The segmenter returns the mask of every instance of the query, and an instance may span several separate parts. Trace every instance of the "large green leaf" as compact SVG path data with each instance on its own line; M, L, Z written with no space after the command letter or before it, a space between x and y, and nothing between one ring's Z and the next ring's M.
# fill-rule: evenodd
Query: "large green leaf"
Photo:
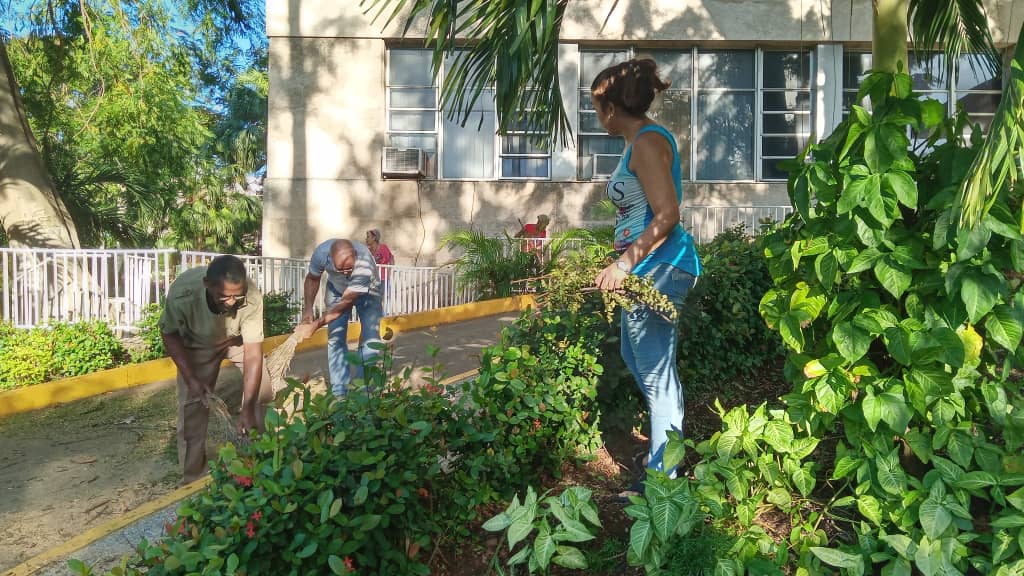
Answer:
M882 403L869 388L862 401L862 411L868 426L872 432L876 431L878 424L881 420L882 416Z
M888 257L884 257L876 263L875 272L876 277L885 289L896 298L900 298L903 294L910 286L912 278L910 272L903 266L893 261Z
M903 396L894 392L884 392L878 396L881 406L881 419L888 424L892 430L898 434L904 434L911 419L911 415L909 407Z
M1011 352L1016 350L1024 334L1024 308L1008 306L1004 304L993 306L992 313L985 322L985 327L988 337Z
M1004 290L1004 283L991 275L976 271L964 273L961 280L961 298L966 308L970 322L975 324L990 311L998 302Z
M952 516L950 512L940 500L931 495L921 504L919 511L919 518L926 535L933 540L939 539L952 522Z
M546 568L550 562L551 558L555 551L556 547L556 542L546 525L542 525L538 530L538 534L534 540L533 545L533 552L538 564L542 568Z
M893 359L903 365L907 366L911 365L910 333L901 326L896 326L885 329L885 341L886 347Z
M584 570L588 568L588 564L585 557L581 551L573 547L565 546L558 546L557 553L551 561L555 564L566 568Z
M839 270L838 262L834 253L830 251L819 255L815 261L815 271L817 276L823 287L826 291L831 290L836 281Z
M810 547L811 552L823 562L833 567L850 569L859 566L863 567L863 558L862 556L846 552L836 549L820 547Z
M911 209L917 209L918 193L917 186L912 177L906 172L896 170L884 174L884 182L887 187L892 190L899 202Z
M857 500L857 506L858 510L862 515L876 525L881 525L882 516L881 507L879 501L875 497L868 494L860 496Z
M630 548L637 558L645 558L653 537L653 529L649 520L636 520L630 529Z
M533 522L536 513L535 506L523 506L511 514L511 523L508 527L507 536L508 546L510 550L518 543L527 537L533 529Z
M780 318L779 329L780 335L788 346L798 353L803 351L804 345L804 338L801 326L801 320L799 314L792 312L788 312Z
M864 356L867 352L873 339L868 332L855 326L853 322L842 322L835 325L833 329L832 339L839 352L845 359L851 363L855 362Z
M792 426L786 422L781 420L772 420L766 424L763 434L764 439L775 451L786 453L790 451L794 438Z
M879 484L887 492L895 496L903 496L906 490L906 475L900 464L899 459L895 451L885 456L879 455L875 460Z

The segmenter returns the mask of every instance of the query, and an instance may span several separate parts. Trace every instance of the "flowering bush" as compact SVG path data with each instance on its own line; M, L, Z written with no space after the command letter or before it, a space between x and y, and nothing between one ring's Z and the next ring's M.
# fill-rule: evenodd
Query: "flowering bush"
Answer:
M502 344L485 351L478 379L445 387L435 380L415 390L402 378L387 379L381 369L389 360L367 367L368 381L341 400L300 390L291 421L280 411L268 415L268 431L243 447L223 446L213 467L211 486L181 505L178 522L168 526L167 535L157 541L140 543L136 558L126 561L120 574L282 574L428 574L428 552L440 538L467 535L467 524L479 517L480 505L507 499L534 479L557 474L564 459L597 444L595 387L600 368L585 339L569 340L568 322L524 315L516 327L505 332ZM79 575L91 572L77 562L71 566Z

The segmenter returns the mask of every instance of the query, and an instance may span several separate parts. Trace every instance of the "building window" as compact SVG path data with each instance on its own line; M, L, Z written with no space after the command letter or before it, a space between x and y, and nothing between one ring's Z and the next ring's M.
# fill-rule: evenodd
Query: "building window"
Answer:
M595 77L605 68L628 59L630 53L624 49L617 51L581 51L580 56L578 154L578 162L577 167L578 177L583 180L607 178L614 171L624 150L625 143L624 138L609 136L598 120L591 99L590 87Z
M786 180L789 174L777 166L781 161L793 158L805 148L812 132L811 63L811 53L807 51L764 51L762 55L760 134L761 180Z
M406 49L390 49L388 53L387 115L388 125L387 145L403 149L416 148L424 151L427 176L437 175L436 169L438 136L438 117L437 94L431 72L431 54L428 50Z
M507 136L498 137L493 89L484 90L474 104L468 116L451 118L439 107L439 92L431 73L432 51L422 49L389 48L388 53L387 96L387 145L400 148L417 148L424 151L427 176L448 179L492 179L496 177L514 179L550 179L551 147L539 144L531 137L536 131L522 123ZM442 71L442 78L449 68L447 64Z
M954 115L961 106L972 122L979 123L983 131L987 131L998 106L1002 91L1002 76L993 73L979 63L974 55L962 55L956 66L950 66L944 54L932 53L921 56L911 53L908 66L914 92L941 102L945 107L948 115ZM845 119L855 101L860 83L870 70L872 59L871 53L848 52L844 54L843 89L843 114ZM926 139L927 134L915 134L916 145Z
M551 153L550 139L540 137L543 132L540 128L530 123L525 117L531 110L527 108L519 111L523 117L516 122L501 139L501 146L499 162L500 170L500 178L505 179L550 179Z
M755 79L755 51L724 51L699 51L697 56L698 78L696 90L696 180L754 180L754 117L756 92Z
M622 139L608 136L598 122L590 100L589 83L603 68L632 57L650 57L658 63L659 74L672 83L654 103L649 115L675 135L682 163L684 180L725 181L748 180L785 180L786 174L776 166L780 161L793 157L806 146L813 130L811 73L812 69L811 51L717 50L684 49L680 50L610 51L583 51L580 56L579 178L586 179L606 175L615 168L624 146Z
M682 175L684 180L690 180L692 115L693 55L692 50L676 51L658 50L642 52L639 57L649 56L657 63L660 76L671 83L669 88L663 92L652 108L650 116L674 135L682 163Z

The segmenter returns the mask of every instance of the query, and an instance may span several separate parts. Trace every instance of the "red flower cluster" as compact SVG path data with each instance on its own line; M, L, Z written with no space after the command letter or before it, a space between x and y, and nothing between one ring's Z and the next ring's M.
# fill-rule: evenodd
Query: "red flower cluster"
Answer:
M535 419L533 423L533 429L534 431L538 431L541 427L541 422L539 419Z
M423 386L422 390L430 394L441 394L444 392L444 388L442 386L431 383L428 383Z
M257 523L262 519L263 515L262 510L257 510L251 514L250 519L246 522L245 533L249 538L253 538L256 534L255 528Z
M253 480L250 476L234 475L233 476L234 481L238 484L245 487L251 487L253 484Z
M354 561L350 556L346 556L343 561L347 570L351 572L355 570L355 565Z

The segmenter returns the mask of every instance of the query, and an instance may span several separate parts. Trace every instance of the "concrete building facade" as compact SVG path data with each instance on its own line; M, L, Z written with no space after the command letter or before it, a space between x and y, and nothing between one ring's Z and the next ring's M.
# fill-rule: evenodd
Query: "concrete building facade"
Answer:
M332 236L362 239L367 228L379 228L401 264L435 265L448 257L438 246L444 233L471 227L489 234L512 232L541 213L551 214L554 229L585 225L600 218L593 209L604 196L602 176L616 161L623 142L603 134L589 103L589 82L601 68L631 56L653 56L673 85L657 105L656 118L675 133L683 157L684 203L688 206L782 206L790 204L778 160L795 155L810 139L829 134L853 101L859 75L870 66L871 0L571 0L563 23L558 58L560 87L573 131L573 143L544 148L531 145L528 132L497 136L493 106L483 97L464 127L438 110L438 90L430 75L430 54L421 48L425 21L414 22L404 38L400 21L385 27L354 0L277 0L266 5L270 60L268 175L265 185L263 246L266 256L306 257L318 241ZM950 111L962 104L983 126L997 107L1003 81L965 63L946 63L940 54L911 61L915 88L947 104ZM1001 47L1010 47L1024 22L1024 0L986 1L993 37ZM416 179L383 178L384 148L422 150L425 177Z

